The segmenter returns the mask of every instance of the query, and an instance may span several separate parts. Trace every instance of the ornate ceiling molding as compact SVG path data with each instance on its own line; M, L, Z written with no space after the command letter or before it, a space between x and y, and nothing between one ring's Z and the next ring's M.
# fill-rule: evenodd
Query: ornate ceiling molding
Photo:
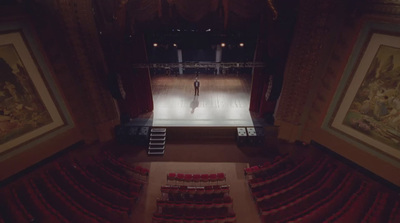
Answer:
M390 16L391 15L397 16L400 15L400 0L368 0L363 4L363 8L362 10L364 14L374 14Z

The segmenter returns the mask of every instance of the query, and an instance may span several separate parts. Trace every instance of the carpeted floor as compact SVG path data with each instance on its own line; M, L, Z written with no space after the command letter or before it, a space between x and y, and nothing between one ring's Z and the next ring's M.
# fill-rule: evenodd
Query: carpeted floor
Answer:
M239 147L234 143L217 143L209 144L203 143L205 144L167 144L164 156L148 156L147 154L146 147L131 145L119 145L117 151L119 156L123 157L130 162L164 162L168 161L181 162L240 162L249 163L250 165L259 163L274 157L281 152L290 151L293 146L289 144L287 145L282 145L276 150L259 147ZM114 147L110 145L107 147Z

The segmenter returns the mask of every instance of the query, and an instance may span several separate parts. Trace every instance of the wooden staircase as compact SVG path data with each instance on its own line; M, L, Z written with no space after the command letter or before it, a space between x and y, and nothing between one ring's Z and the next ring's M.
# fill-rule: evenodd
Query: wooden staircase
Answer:
M165 151L166 137L166 128L152 128L150 133L150 137L148 149L148 155L164 155Z

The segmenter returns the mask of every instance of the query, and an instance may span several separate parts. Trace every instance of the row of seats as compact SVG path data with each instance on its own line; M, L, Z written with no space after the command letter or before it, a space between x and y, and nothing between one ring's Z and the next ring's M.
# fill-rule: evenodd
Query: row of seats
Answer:
M216 184L212 185L199 186L187 185L167 185L161 186L161 197L157 201L157 210L153 215L153 223L178 222L182 223L186 222L213 223L227 223L236 221L236 216L233 210L233 201L229 194L229 185L221 185ZM185 181L195 184L199 181L193 179L194 175L199 176L200 181L201 181L203 175L204 182L214 182L209 178L214 179L218 175L225 181L226 181L224 172L219 174L190 174L191 180ZM170 174L167 175L168 180L180 181L176 177L183 175L183 179L186 174ZM187 174L188 180L189 178L189 174Z
M96 187L101 188L101 192L100 190L99 193L109 193L113 197L117 195L129 199L136 199L141 191L143 186L143 184L135 182L132 183L128 182L127 190L123 190L124 187L120 186L127 182L123 180L119 181L120 178L113 179L107 175L110 173L106 171L101 172L97 171L91 172L88 168L83 166L78 162L74 162L68 170L76 177L77 177L79 181L90 187L95 191L98 190ZM103 180L101 176L105 176L105 178L110 180Z
M172 181L175 182L187 182L191 183L196 182L226 182L226 177L225 173L221 173L203 174L192 174L174 173L168 173L167 176L167 183Z
M101 174L117 182L116 184L122 189L130 191L133 187L141 187L143 183L143 181L139 180L131 175L130 172L120 167L115 166L111 164L108 160L99 160L95 158L92 158L93 164L88 166L88 170L97 175ZM112 183L112 180L107 182ZM108 179L103 179L106 180Z
M125 207L131 207L136 202L138 198L142 188L142 184L133 184L128 193L121 191L118 187L110 186L92 175L79 165L76 162L72 165L65 165L60 167L62 171L75 180L75 182L82 185L97 196L104 199L109 201L112 203L123 205Z
M57 185L76 201L80 203L84 208L90 211L99 215L106 213L108 213L102 217L111 221L114 219L118 219L123 216L127 216L130 211L131 207L118 202L123 200L122 196L115 199L117 200L110 200L108 196L103 196L106 194L106 190L103 190L103 193L95 193L98 191L92 191L93 188L83 182L79 181L70 174L61 168L57 168L56 171L48 170L48 175L52 178Z
M296 175L296 173L300 172L303 170L301 169L305 167L304 163L307 160L303 159L301 161L296 164L290 165L285 165L285 168L278 170L272 174L268 176L265 176L257 177L254 175L250 178L248 179L248 183L251 188L259 187L281 179L289 176Z
M216 185L196 186L176 185L165 185L161 186L161 192L164 193L170 193L191 194L214 194L225 193L229 193L230 187L229 185Z
M385 210L385 205L389 200L389 193L379 192L381 191L379 191L373 203L370 207L368 211L363 218L362 222L384 222L382 218L381 220L380 218ZM385 213L386 217L388 214L389 213Z
M400 215L400 199L399 195L390 190L384 191L377 190L377 185L365 179L362 175L342 163L336 162L330 157L326 155L320 155L318 156L292 159L288 157L283 159L282 156L267 164L263 164L263 171L259 168L245 169L245 175L248 181L248 184L258 208L261 218L263 222L398 222Z
M390 214L389 221L387 222L400 222L400 200L397 200Z
M276 156L272 161L268 161L263 163L259 165L255 165L250 167L244 168L244 173L245 175L249 175L258 174L278 166L281 164L289 161L289 154L284 154L282 155Z
M272 204L266 200L265 200L259 204L259 207L264 220L267 222L272 221L276 221L279 219L284 219L290 216L295 216L302 215L309 206L309 204L314 204L320 202L322 198L328 195L338 187L344 184L344 178L339 176L336 171L328 173L316 184L304 191L297 193L292 194L292 198L287 199L277 204ZM278 196L275 200L279 199L282 196Z
M134 179L130 179L117 173L112 171L101 165L95 164L93 165L89 165L85 167L85 170L90 174L94 176L103 182L111 187L115 188L124 194L129 195L133 193L137 193L140 192L143 186L143 183Z
M187 215L183 216L178 214L176 215L167 214L167 215L164 214L154 213L152 218L152 222L155 223L232 223L236 222L236 215L233 213L229 213L226 215L222 215L221 216L219 212L213 211L215 212L210 212L199 215Z
M46 206L38 197L36 193L30 192L29 193L25 190L23 195L18 192L14 186L4 191L1 197L2 204L0 208L1 215L4 222L33 222L39 220L55 220L58 218L48 210ZM26 197L29 196L28 202L26 202ZM38 210L46 210L44 211L36 211Z
M229 185L217 185L197 186L175 185L165 185L161 186L161 190L163 199L174 201L189 201L196 202L203 201L207 202L211 201L215 199L220 199L228 195L230 189Z
M363 216L366 210L372 203L374 195L372 191L372 187L366 183L362 183L358 190L354 192L351 196L340 209L325 220L331 222L337 221L335 222L358 222Z
M353 179L352 181L351 172L345 176L343 181L333 190L327 194L322 198L313 204L309 206L302 211L295 214L289 215L281 220L281 222L289 222L287 221L296 222L323 222L325 218L331 214L327 214L341 208L345 201L349 199L354 192L359 188L358 182Z
M142 193L142 189L146 182L144 176L148 176L148 170L146 174L131 171L134 169L138 169L137 166L132 168L126 168L125 164L113 161L103 153L100 156L92 157L90 162L85 161L85 165L75 160L71 160L67 158L59 161L54 161L45 168L31 177L19 180L5 188L0 193L0 222L85 222L130 222L129 216ZM142 176L139 180L138 175Z
M189 200L166 200L158 199L157 202L157 207L166 208L193 208L197 209L204 208L219 208L221 207L232 208L233 204L233 202L232 198L228 195L221 198L216 198L208 200L210 201L199 200L195 201Z
M117 157L108 150L102 150L102 152L107 159L112 162L119 166L120 166L142 177L143 177L147 178L149 175L149 169L141 166L139 165L133 165L126 163L127 162L122 159L124 158L119 158Z
M47 222L47 219L43 219L40 213L43 213L43 216L53 216L47 214L48 210L57 210L52 213L59 213L57 218L60 220L53 222L70 222L77 221L75 222L92 221L92 222L101 221L110 222L110 218L115 218L120 219L120 217L113 215L115 211L102 203L88 196L83 197L83 195L77 190L78 197L73 193L69 192L75 190L74 188L65 188L71 186L57 181L46 174L41 174L41 176L35 179L30 180L29 185L26 186L31 198L35 196L40 198L41 202L36 202L36 204L40 203L46 206L44 207L37 206L35 211L31 209L36 206L33 204L29 205L29 199L24 199L24 202L28 203L27 207L29 207L31 212L36 216L38 222ZM59 216L60 215L64 216L61 219ZM80 201L86 199L83 203Z
M307 171L307 173L311 173L309 175L305 174L299 174L299 176L292 175L290 178L288 177L284 180L288 181L280 181L282 180L272 182L256 188L252 188L253 198L258 202L267 199L273 198L279 196L282 201L283 196L287 196L291 197L291 194L296 194L308 189L319 183L322 178L335 170L332 168L317 168L312 171Z
M211 201L217 199L223 198L225 196L229 194L227 193L213 193L195 194L185 193L181 193L177 192L179 193L174 193L162 194L163 199L167 199L173 201L190 201L194 202L201 201Z
M287 168L277 171L277 174L273 174L269 177L260 177L247 180L250 188L253 193L266 189L271 190L271 188L276 190L280 190L296 183L297 182L302 181L304 177L308 176L322 168L328 166L320 165L323 160L324 159L320 159L320 160L312 162L310 160L306 161L302 161L295 164L293 163L290 168Z

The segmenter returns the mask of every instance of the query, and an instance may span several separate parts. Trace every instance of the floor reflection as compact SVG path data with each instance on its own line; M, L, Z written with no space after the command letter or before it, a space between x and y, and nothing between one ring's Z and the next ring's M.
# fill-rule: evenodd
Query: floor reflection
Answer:
M191 113L193 114L195 110L199 105L198 96L194 96L193 100L190 105L191 109L192 107Z

